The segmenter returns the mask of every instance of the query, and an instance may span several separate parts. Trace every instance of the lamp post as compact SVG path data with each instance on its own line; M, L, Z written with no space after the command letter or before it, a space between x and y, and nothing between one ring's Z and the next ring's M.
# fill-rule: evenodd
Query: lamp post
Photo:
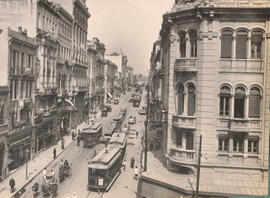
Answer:
M146 114L145 129L145 148L144 152L145 150L144 157L144 170L146 173L147 169L147 139L148 127L148 123L149 107L149 87L148 83L146 87L147 89L147 107Z
M30 152L28 148L25 150L26 160L26 180L28 177L28 162L29 154Z

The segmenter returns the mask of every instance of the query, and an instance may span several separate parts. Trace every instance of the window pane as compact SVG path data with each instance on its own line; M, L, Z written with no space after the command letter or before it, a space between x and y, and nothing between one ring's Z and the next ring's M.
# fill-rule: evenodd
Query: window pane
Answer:
M184 89L183 85L181 85L179 86L178 95L178 114L181 115L183 113L184 109Z
M230 104L229 103L229 97L226 97L225 100L225 115L229 115L229 110L230 112L229 108Z
M236 44L236 58L239 59L246 59L247 57L247 39L248 41L247 33L243 31L239 31L238 33L237 31Z
M221 45L221 57L224 58L231 58L232 56L232 40L233 42L232 32L226 31L224 32L222 32Z
M195 114L195 100L196 96L195 93L195 89L194 85L189 85L188 90L188 116L191 116Z
M224 97L221 97L220 100L220 115L223 116L224 114Z
M244 107L245 99L241 98L237 99L236 97L234 107L234 117L237 118L244 118Z
M186 149L189 150L193 150L193 134L187 133L186 134Z
M180 36L180 56L182 57L186 57L186 34L185 33L181 33Z
M193 57L197 57L197 33L194 31L193 31L189 33L190 37L191 51L190 56Z
M251 57L254 58L262 58L261 50L262 48L263 36L262 32L258 31L255 31L251 33Z

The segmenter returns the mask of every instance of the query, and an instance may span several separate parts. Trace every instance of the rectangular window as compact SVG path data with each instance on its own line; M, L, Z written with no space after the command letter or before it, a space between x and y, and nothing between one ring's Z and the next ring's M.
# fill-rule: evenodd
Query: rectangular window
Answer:
M192 133L187 132L186 135L186 149L189 150L193 150L193 145L194 137Z
M186 35L185 34L181 34L180 37L180 57L182 58L186 57Z
M236 40L236 58L239 59L246 59L247 57L247 36L245 35L237 35Z
M248 152L251 153L258 154L259 152L259 138L252 138L254 139L249 139L248 142Z
M260 117L260 103L261 99L260 101L261 96L259 95L250 94L249 99L249 117Z
M24 88L24 81L21 81L21 90L20 97L23 98Z
M245 110L244 111L245 105L245 98L239 97L240 98L235 98L234 109L234 117L237 118L244 118L244 114Z
M25 54L25 53L22 52L21 55L21 74L23 72L24 64L24 60L25 56L24 58Z
M194 92L189 92L188 95L188 116L193 116L195 113L195 104L196 100L195 98L196 96Z
M233 38L231 34L227 35L222 35L221 44L221 58L232 58L232 44Z
M229 103L230 97L222 96L220 98L220 116L229 116L229 105L230 107Z
M224 152L228 152L228 140L227 136L223 137L219 137L218 142L218 151Z
M14 84L15 82L14 89L14 99L17 99L17 80L15 80Z
M10 84L10 89L9 87L10 93L10 99L13 99L13 81L11 79Z
M174 131L176 132L176 146L182 148L182 132L181 132L178 130Z
M233 151L239 153L243 153L244 149L244 136L242 135L234 135L233 138Z

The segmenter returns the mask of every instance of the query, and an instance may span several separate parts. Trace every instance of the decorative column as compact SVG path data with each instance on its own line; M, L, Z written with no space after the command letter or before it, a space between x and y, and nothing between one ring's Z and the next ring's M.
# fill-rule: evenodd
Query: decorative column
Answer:
M190 58L190 53L191 49L190 40L189 33L186 33L186 58Z
M183 94L184 94L183 109L183 115L186 116L187 116L187 111L188 103L187 105L188 101L188 96L185 86L184 89L185 89Z
M230 111L231 113L230 114L230 118L234 118L234 106L235 96L236 95L232 94L230 99L231 99Z
M43 66L45 70L42 71L45 71L45 74L43 74L44 79L43 80L44 85L43 86L47 87L46 82L47 84L47 68L48 64L47 66L48 51L46 46L44 46L44 66Z
M244 107L245 111L245 118L248 119L249 115L249 95L246 95L245 102L245 109Z
M247 158L248 148L248 135L247 133L244 137L244 157Z
M232 134L229 134L229 151L230 157L232 157L233 149L233 138Z
M248 36L247 49L247 59L251 59L251 32L248 32Z
M182 148L186 150L186 132L182 132Z
M232 49L232 59L235 59L236 55L236 32L233 32L233 36Z

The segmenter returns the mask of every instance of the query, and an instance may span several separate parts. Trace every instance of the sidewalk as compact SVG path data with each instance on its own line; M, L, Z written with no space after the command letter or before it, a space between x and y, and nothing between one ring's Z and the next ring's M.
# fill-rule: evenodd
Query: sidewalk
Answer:
M59 141L56 145L52 146L46 150L38 154L35 158L35 159L28 161L27 166L28 164L28 178L26 178L26 164L20 166L17 170L12 173L4 180L0 183L0 197L3 198L8 198L12 196L27 184L31 182L38 174L54 160L53 157L53 149L56 148L57 158L64 151L61 147L61 141ZM67 136L64 136L65 144L65 149L72 144L73 141L71 135ZM10 194L10 190L9 181L11 177L13 177L15 181L15 192Z

